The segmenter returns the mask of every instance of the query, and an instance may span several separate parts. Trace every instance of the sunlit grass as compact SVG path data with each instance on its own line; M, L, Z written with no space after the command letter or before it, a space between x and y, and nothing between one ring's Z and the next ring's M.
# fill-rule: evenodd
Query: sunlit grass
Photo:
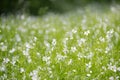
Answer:
M112 5L104 8L98 9L96 7L94 11L92 7L88 6L83 9L79 9L72 12L67 13L63 14L58 14L50 13L42 17L36 17L25 15L9 16L7 17L1 16L0 21L0 80L36 80L92 80L119 80L120 78L120 6L118 5Z

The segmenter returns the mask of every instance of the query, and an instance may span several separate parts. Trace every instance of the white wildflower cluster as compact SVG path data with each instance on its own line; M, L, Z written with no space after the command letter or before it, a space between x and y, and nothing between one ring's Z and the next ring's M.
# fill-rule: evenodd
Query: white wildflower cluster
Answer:
M64 48L63 49L63 53L66 54L69 52L67 45L68 38L64 38L66 39L63 39L63 44Z
M9 53L13 53L17 50L14 48L13 48L9 51Z
M72 47L71 48L71 52L75 53L73 52L77 51L76 47L74 46Z
M25 69L24 68L20 68L20 73L24 73L25 71Z
M30 54L29 55L29 51L31 47L32 46L28 43L25 44L26 48L27 49L23 50L23 55L26 56L28 63L31 63L32 60Z
M109 80L119 80L120 78L119 76L113 77L115 76L111 76L110 75Z
M38 76L38 70L32 70L34 71L30 72L31 79L34 80L39 80L41 78L39 77Z
M77 33L77 29L72 29L72 33L75 33L73 34Z
M101 37L99 38L100 42L105 42L105 38Z
M80 46L86 42L86 39L84 38L80 38L82 39L77 40L79 46L82 47Z
M91 62L87 63L86 64L86 70L88 71L92 66Z
M52 45L55 46L56 44L56 39L53 39L52 41Z
M16 62L20 61L19 60L19 56L13 56L11 62L12 65L15 66Z
M108 42L110 42L112 37L113 37L114 30L112 29L108 31L107 30L106 38Z
M88 30L84 32L84 35L88 36L90 34L90 30Z
M42 60L46 62L47 66L48 65L51 63L50 58L49 56L43 56Z
M7 44L6 46L4 42L1 42L0 45L0 50L2 51L6 51L8 47L7 48Z
M56 58L57 62L64 61L65 60L67 56L64 56L60 54L57 54Z
M116 67L118 66L112 64L112 63L108 64L107 65L109 70L113 71L114 72L118 72L116 71L120 72L120 67Z
M19 42L21 41L21 38L19 34L16 34L15 37L16 41Z

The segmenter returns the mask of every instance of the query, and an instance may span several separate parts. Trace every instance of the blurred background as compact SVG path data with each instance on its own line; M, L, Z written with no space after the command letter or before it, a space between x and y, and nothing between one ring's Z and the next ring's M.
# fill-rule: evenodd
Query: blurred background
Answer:
M47 13L47 12L51 12L62 13L67 11L74 10L76 8L80 7L84 7L85 5L92 4L98 4L107 5L116 3L120 3L120 0L0 0L0 15L13 14L23 13L27 13L31 15L43 15Z

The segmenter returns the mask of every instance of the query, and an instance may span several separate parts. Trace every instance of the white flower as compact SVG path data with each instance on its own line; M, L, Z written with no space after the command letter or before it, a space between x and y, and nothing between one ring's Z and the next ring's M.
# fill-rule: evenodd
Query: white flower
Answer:
M56 58L58 62L61 61L62 61L67 57L60 54L57 54Z
M56 44L56 39L53 39L52 41L52 45L55 46Z
M101 42L105 42L105 38L101 37L99 39Z
M114 77L112 76L108 79L110 80L114 80Z
M70 48L72 49L71 50L73 53L77 50L75 46Z
M2 51L6 51L7 50L7 46L6 45L2 45L1 48Z
M120 67L118 67L117 70L120 71Z
M36 42L37 41L37 37L34 37L34 41Z
M72 29L72 33L77 33L77 30L76 29Z
M77 41L79 46L80 46L87 41L85 40L87 39L82 38L78 40Z
M3 58L3 63L8 63L10 61L9 58Z
M79 52L77 55L78 59L79 60L84 57L82 53Z
M92 74L87 74L87 77L90 77L91 75Z
M50 62L50 57L46 56L45 56L41 59L47 63L45 64L48 64L49 66Z
M15 52L15 48L13 48L8 52L10 53L14 53Z
M27 50L23 50L23 55L28 56L29 56L29 49L25 49Z
M88 36L86 35L90 34L90 31L88 30L84 32L84 35Z
M90 61L87 65L86 63L86 66L88 69L91 68L91 62Z
M30 72L30 77L31 75L32 80L39 80L38 74L38 70L32 70L34 71Z
M20 73L21 73L25 72L24 68L20 68Z
M31 48L31 46L27 41L25 44L26 48L29 48L27 49Z
M115 65L109 64L108 65L108 69L114 71L112 72L116 72L117 71L117 67Z
M17 42L20 42L21 40L21 38L19 34L16 34L15 37Z
M112 28L111 30L107 31L107 33L106 37L108 41L108 43L111 39L113 35L112 35L114 31Z
M63 50L64 54L67 54L69 52L66 46Z
M5 71L6 70L6 66L5 65L1 65L3 66L0 66L0 71Z

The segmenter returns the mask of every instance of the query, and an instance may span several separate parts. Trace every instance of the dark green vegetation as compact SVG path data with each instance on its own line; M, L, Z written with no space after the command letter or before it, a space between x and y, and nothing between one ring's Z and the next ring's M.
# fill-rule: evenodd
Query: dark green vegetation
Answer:
M85 6L85 5L93 3L98 4L104 4L119 3L120 1L120 0L1 0L0 3L0 14L4 14L15 13L15 14L17 13L21 13L25 12L35 15L42 15L50 11L59 12L70 11L68 10L74 9L79 6L80 7Z

